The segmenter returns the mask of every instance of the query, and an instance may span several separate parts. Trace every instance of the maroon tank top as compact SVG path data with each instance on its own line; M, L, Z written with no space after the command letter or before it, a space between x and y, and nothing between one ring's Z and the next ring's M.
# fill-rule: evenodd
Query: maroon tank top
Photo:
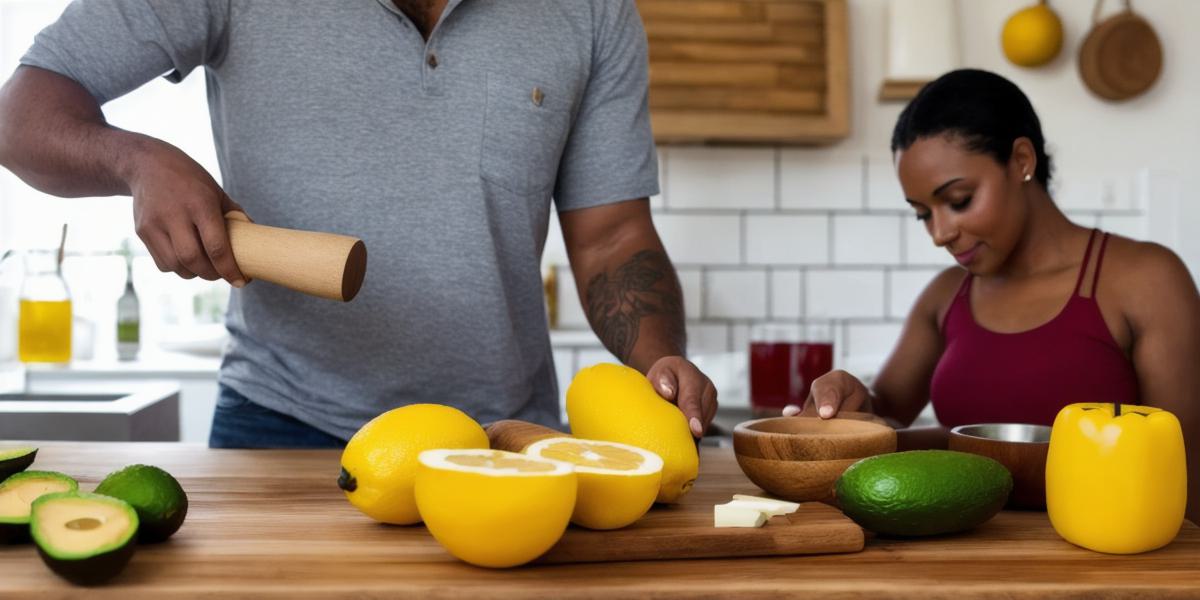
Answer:
M967 274L943 320L944 351L933 374L930 395L938 420L945 427L978 423L1024 423L1050 425L1061 408L1075 402L1115 402L1139 404L1139 395L1136 374L1132 363L1115 341L1102 316L1095 295L1108 234L1103 235L1096 261L1091 297L1080 296L1080 289L1098 230L1093 230L1074 291L1060 313L1049 322L1030 330L1017 333L999 333L983 328L974 319L970 304L970 292L973 275Z

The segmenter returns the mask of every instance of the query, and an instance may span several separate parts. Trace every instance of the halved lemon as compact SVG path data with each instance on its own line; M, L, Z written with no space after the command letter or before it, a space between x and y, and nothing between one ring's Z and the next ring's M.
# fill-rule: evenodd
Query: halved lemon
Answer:
M621 443L587 440L570 437L556 437L537 441L524 450L527 455L567 462L574 465L578 480L578 493L571 522L587 528L604 530L624 527L640 519L650 508L659 492L664 462L658 455L648 450Z
M416 505L427 527L436 540L454 556L466 562L480 566L500 568L520 565L537 558L557 542L567 527L576 502L577 480L572 464L527 455L488 449L437 449L420 453L415 485Z

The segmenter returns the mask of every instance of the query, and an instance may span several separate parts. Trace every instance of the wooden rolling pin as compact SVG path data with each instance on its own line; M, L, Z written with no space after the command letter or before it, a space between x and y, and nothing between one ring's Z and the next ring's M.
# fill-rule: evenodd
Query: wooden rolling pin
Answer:
M367 256L365 245L360 239L344 235L279 228L252 223L245 214L239 211L231 211L225 214L231 249L239 268L246 277L272 282L296 291L324 298L346 302L353 299L361 287L365 275Z
M571 437L570 435L544 426L518 420L501 420L488 425L485 430L489 438L489 444L492 449L503 450L513 452L523 452L525 448L539 440L554 437Z

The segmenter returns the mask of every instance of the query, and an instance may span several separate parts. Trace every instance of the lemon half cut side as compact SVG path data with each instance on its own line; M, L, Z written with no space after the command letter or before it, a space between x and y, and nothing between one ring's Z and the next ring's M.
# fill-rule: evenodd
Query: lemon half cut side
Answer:
M578 493L571 522L586 528L604 530L625 527L637 521L650 509L658 494L662 478L663 460L656 453L630 445L613 442L586 440L569 437L541 439L525 449L526 455L573 463L578 479Z

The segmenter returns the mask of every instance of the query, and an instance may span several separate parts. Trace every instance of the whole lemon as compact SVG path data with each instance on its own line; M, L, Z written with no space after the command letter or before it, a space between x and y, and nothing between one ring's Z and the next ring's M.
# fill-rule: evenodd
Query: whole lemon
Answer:
M413 496L419 454L423 451L436 448L488 448L488 438L481 426L460 410L448 406L429 404L415 404L394 409L377 416L362 427L349 441L343 453L338 484L352 505L371 518L384 523L403 525L413 524L422 521Z
M1056 13L1044 2L1022 9L1009 18L1002 31L1001 41L1003 50L1007 58L1016 65L1026 67L1034 67L1046 64L1055 58L1061 50L1063 39L1062 23Z
M616 442L642 448L658 455L664 463L659 493L656 500L663 503L675 502L690 490L698 474L699 462L696 444L684 415L677 406L659 396L645 376L630 367L608 363L600 363L577 372L567 392L566 407L572 433L580 438Z

